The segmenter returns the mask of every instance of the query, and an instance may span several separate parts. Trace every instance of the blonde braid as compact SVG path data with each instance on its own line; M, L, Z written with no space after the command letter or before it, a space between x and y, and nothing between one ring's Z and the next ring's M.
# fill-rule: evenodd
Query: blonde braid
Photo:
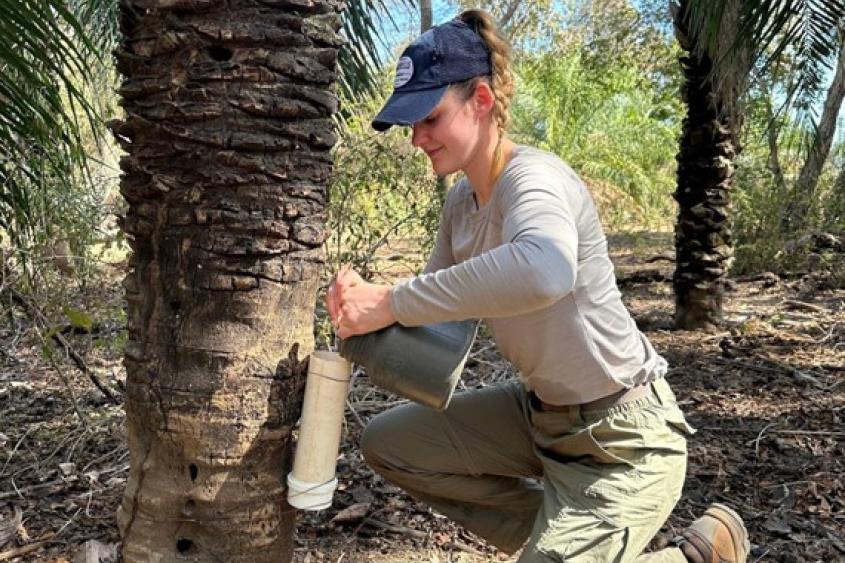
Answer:
M459 18L474 30L481 38L489 50L492 70L491 79L491 88L495 97L493 116L497 124L498 138L491 169L491 178L493 182L504 168L504 158L501 145L510 122L509 107L514 94L514 78L511 69L510 46L507 41L500 33L492 16L486 11L474 9L462 12Z

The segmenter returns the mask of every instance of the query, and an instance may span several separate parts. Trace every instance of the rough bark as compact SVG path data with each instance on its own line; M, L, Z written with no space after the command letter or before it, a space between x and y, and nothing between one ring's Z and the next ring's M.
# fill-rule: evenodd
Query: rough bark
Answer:
M732 93L737 89L735 84L719 93L711 80L713 61L706 53L698 52L684 25L683 3L674 17L679 41L688 54L680 59L684 80L681 93L688 109L683 123L678 156L677 187L675 195L679 208L675 232L676 262L673 283L676 300L675 327L681 329L713 329L720 324L722 317L725 281L733 256L730 196L735 159L739 149L737 138L739 119Z
M132 270L125 281L129 338L125 351L127 435L131 458L130 474L118 516L125 561L282 562L291 560L294 512L286 503L282 479L289 466L291 429L299 415L307 356L313 348L313 311L323 256L324 218L333 134L331 116L338 104L332 90L339 37L336 0L122 0L120 22L124 38L115 55L124 80L120 89L126 118L111 127L127 154L121 161L121 191L129 205L122 226L133 250Z
M498 24L501 30L506 30L506 28L509 32L513 31L508 27L510 26L518 8L522 1L523 0L512 0L509 4Z

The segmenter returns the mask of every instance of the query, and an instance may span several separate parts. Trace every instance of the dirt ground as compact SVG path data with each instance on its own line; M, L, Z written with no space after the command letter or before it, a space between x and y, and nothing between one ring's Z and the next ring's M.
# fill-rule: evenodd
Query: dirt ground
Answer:
M683 498L651 547L662 546L714 500L736 506L749 526L753 547L750 562L845 562L845 291L830 282L824 270L785 277L769 274L732 279L725 306L725 327L721 333L670 331L673 307L671 288L670 236L611 237L611 247L624 297L638 324L671 365L670 381L697 433L691 440L688 475ZM85 541L98 540L108 545L119 541L114 516L128 471L128 455L122 440L123 407L109 404L69 360L53 358L61 373L40 352L41 346L22 311L4 311L0 325L0 561L69 561ZM369 385L365 374L359 374L352 389L339 471L341 484L332 509L300 516L296 537L296 562L448 562L513 561L379 479L363 464L356 445L363 423L400 400ZM94 334L65 334L98 376L111 384L124 380L119 344L120 322L114 312L120 308L121 292L116 284L83 290L77 298L101 323ZM461 386L468 388L488 385L515 376L487 338L475 343ZM76 405L87 421L81 424L63 379L70 379ZM5 525L14 520L17 509L23 521L16 531L4 535Z

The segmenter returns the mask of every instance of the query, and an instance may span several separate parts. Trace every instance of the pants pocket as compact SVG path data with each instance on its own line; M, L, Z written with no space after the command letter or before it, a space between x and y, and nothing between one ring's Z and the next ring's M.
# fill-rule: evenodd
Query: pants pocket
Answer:
M696 433L696 429L691 426L686 420L682 412L677 408L675 408L670 410L666 417L666 422L674 429L680 433L685 437L690 436Z
M631 470L624 473L606 477L586 484L581 492L585 500L586 508L603 520L619 527L635 525L653 519L664 502L661 491L655 489L655 483L648 484L638 470Z
M563 486L578 504L604 521L620 527L640 525L653 519L677 500L677 489L682 485L686 466L686 440L669 427L661 412L647 409L640 412L604 417L581 430L583 450L580 461L569 466L573 478Z

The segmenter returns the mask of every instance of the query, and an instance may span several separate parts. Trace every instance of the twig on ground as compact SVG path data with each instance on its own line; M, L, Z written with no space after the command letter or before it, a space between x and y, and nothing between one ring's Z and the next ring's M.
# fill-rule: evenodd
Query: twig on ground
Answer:
M804 430L770 430L769 432L774 434L803 435L834 436L845 436L845 431ZM713 427L704 427L699 429L702 430L716 432L729 432L746 433L755 432L755 430L750 428L735 428Z
M51 533L47 533L42 537L40 541L2 552L0 552L0 561L10 560L30 553L44 547L55 534Z
M0 477L1 477L14 456L18 450L21 444L26 438L35 426L35 425L31 426L28 426L22 437L18 440L15 446L4 464L2 469L0 469Z
M617 285L621 288L636 284L640 284L663 283L673 281L671 276L658 271L639 271L626 276L617 278Z
M56 533L56 536L60 535L76 518L83 509L80 506L74 513L62 526Z
M49 465L50 462L61 449L75 434L78 429L82 428L82 432L85 432L85 428L82 424L78 425L64 436L56 448L46 457L36 459L33 463L26 467L19 470L12 474L13 478L30 470L39 471L42 466Z
M348 398L346 401L346 405L355 420L359 425L363 429L366 425L360 416L357 412L351 401Z
M20 499L24 500L24 496L23 495L17 486L15 482L14 478L10 478L10 482L13 488L15 493Z
M55 480L18 489L12 482L15 491L0 492L0 500L1 500L18 496L23 499L23 493L30 493L42 489L64 484L69 486L79 479L75 476L71 476L67 478Z
M775 363L775 367L767 366L735 359L730 359L718 357L714 357L712 361L725 365L733 365L765 373L769 373L781 375L790 375L801 383L809 383L820 388L823 386L819 379L815 376L791 366L776 363L769 359L763 360L771 363Z
M653 263L661 261L672 262L673 264L676 260L675 252L666 252L655 256L649 257L644 260L645 263Z
M772 433L786 434L803 435L835 436L845 436L845 431L824 431L802 430L777 430Z
M767 430L777 425L777 423L770 423L763 427L763 428L758 434L755 440L753 440L754 446L755 456L759 456L759 448L760 442Z
M475 359L482 354L491 350L495 349L495 342L481 347L477 350L473 351L470 355L470 357Z
M91 381L104 395L112 404L117 405L121 403L108 388L101 382L97 376L87 365L83 359L63 336L58 332L52 335L52 339L62 347L63 347L68 355L74 362L80 371L86 375ZM22 295L12 288L8 288L12 296L13 300L20 304L32 318L35 323L39 324L45 329L49 326L49 322L46 316L35 304L31 303Z
M804 480L797 481L793 481L781 483L775 483L768 485L761 485L762 488L774 488L778 487L791 486L795 485L812 483L814 481Z
M72 405L83 426L87 428L89 425L87 418L80 408L71 384L70 380L64 370L58 364L52 354L48 352L47 357L48 361L59 375L63 382L70 399ZM47 345L46 341L40 331L37 331L38 335L42 342L42 345L46 347Z
M462 542L453 540L446 543L446 545L471 554L479 557L484 556L484 553Z
M90 426L86 426L71 446L68 451L67 456L65 462L72 462L73 456L75 451L79 445L83 440L92 428Z
M408 400L393 400L395 401L387 400L383 401L375 400L357 400L353 402L359 412L368 412L385 409L396 406L408 403Z
M126 444L122 443L109 452L96 458L85 465L81 470L83 473L95 465L109 458L116 453L120 451L128 452Z
M395 533L406 535L414 538L423 540L428 538L428 533L423 532L402 526L387 523L369 517L364 518L363 522L371 526Z
M805 310L817 313L823 313L827 311L825 307L813 304L792 299L784 299L780 304L788 308L798 309Z
M817 344L825 343L833 337L835 332L837 328L840 324L839 322L834 322L831 326L826 335L822 338L813 342Z

